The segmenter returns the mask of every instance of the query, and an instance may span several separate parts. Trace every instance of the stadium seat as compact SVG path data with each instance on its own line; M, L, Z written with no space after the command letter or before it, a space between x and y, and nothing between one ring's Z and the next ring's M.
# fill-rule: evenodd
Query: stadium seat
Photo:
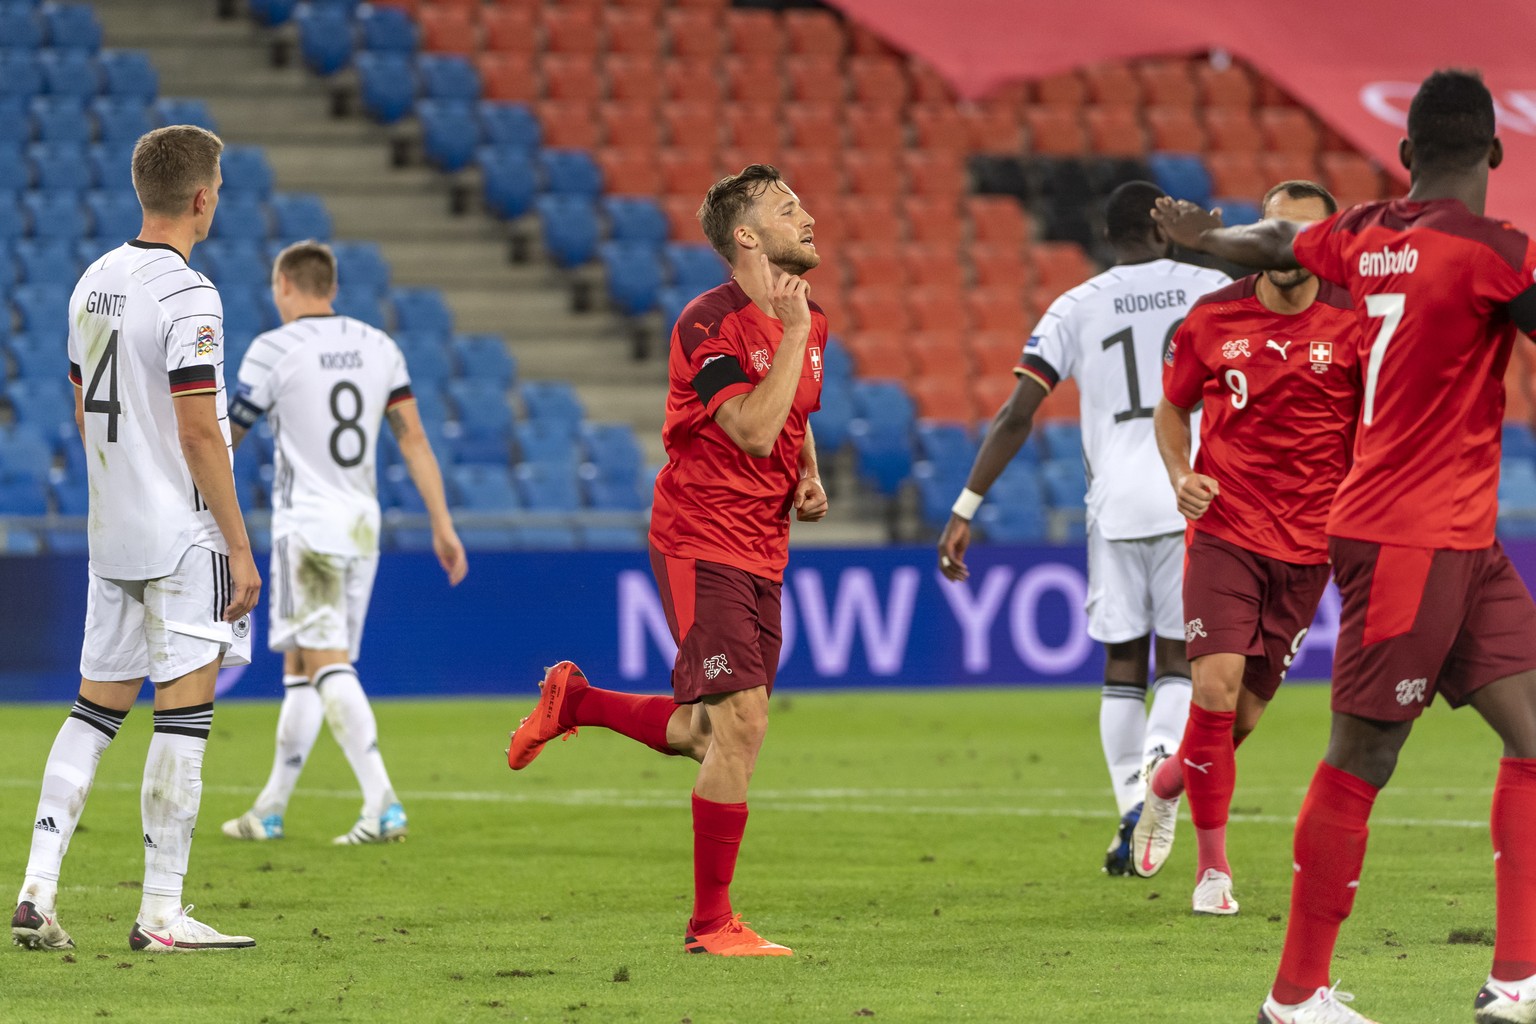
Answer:
M598 75L596 61L591 55L558 54L545 56L541 63L545 97L552 99L593 105L603 99L602 78Z
M1315 180L1318 176L1318 161L1316 155L1288 152L1265 152L1259 156L1259 166L1267 182L1275 182L1294 179Z
M926 152L920 149L907 151L905 158L906 169L912 192L917 195L953 200L969 190L969 180L964 160L957 152L946 151Z
M784 117L778 104L767 102L737 101L727 104L723 111L723 126L726 144L737 149L767 148L776 151L781 147L781 128Z
M607 79L609 99L630 103L641 103L653 109L664 99L664 77L657 55L658 51L652 50L634 54L620 54L608 56L603 65Z
M92 124L86 112L87 108L84 98L76 96L38 96L30 101L29 108L35 136L40 143L67 143L83 146L92 141Z
M251 16L261 25L271 27L279 26L288 22L293 16L300 0L247 0L246 7Z
M581 524L579 528L580 543L583 550L605 551L628 550L640 550L646 547L646 531L638 526L595 524ZM645 509L645 503L632 506L612 505L608 508L638 511Z
M460 56L424 54L417 57L417 68L423 98L430 99L459 101L469 103L479 99L481 90L478 72L473 63Z
M969 150L974 153L987 154L1017 154L1021 148L1020 135L1021 121L1017 112L998 105L986 103L962 109L961 114L967 133Z
M359 9L353 17L361 50L368 52L412 55L417 51L420 41L420 29L410 13L395 6L380 4L368 4ZM350 26L344 34L351 35ZM327 5L336 10L335 5Z
M263 149L255 146L234 145L226 147L221 156L220 164L223 177L221 195L239 193L266 199L271 195L273 184L273 175Z
M1385 186L1385 178L1380 168L1368 158L1355 153L1323 153L1320 159L1323 182L1338 199L1341 205L1372 201L1392 193Z
M43 76L45 93L55 96L70 96L88 99L96 95L98 87L96 63L91 53L83 50L56 49L42 51L38 57Z
M550 6L545 9L542 20L544 31L544 41L547 52L583 55L595 55L602 47L601 32L596 10L577 6Z
M499 4L482 9L480 21L485 49L490 51L531 55L537 50L539 43L536 13L536 7Z
M655 115L655 104L644 102L624 102L614 101L601 104L598 110L598 117L605 146L611 148L626 148L654 150L660 149L661 127Z
M279 193L273 195L269 203L273 240L284 244L306 239L325 241L331 237L332 226L329 214L321 197L310 193Z
M1206 111L1204 121L1208 144L1211 150L1229 152L1262 152L1265 146L1264 134L1250 111L1215 108Z
M93 54L100 48L102 33L92 5L83 3L48 3L41 8L41 14L46 25L48 45L55 49L68 49L83 50Z
M1204 163L1209 172L1211 194L1224 196L1257 199L1264 193L1272 182L1261 168L1257 154L1247 153L1212 153L1205 157Z
M295 10L294 19L298 32L299 52L304 64L313 72L322 76L329 76L347 66L352 60L352 43L351 18L348 12L333 6L304 3ZM386 7L370 7L371 16L360 19L364 25L366 38L366 25L377 16L397 18L400 14Z
M70 477L53 483L52 490L55 505L59 514L66 516L86 516L89 512L89 487L84 477ZM78 537L83 541L87 535L82 531L71 531L72 535ZM56 545L51 542L49 546L56 549ZM78 550L85 550L83 545Z
M103 50L98 57L104 94L123 99L136 99L147 104L157 97L159 86L158 73L150 61L147 54L138 50L110 50Z
M136 237L142 224L142 211L136 195L132 191L111 190L90 192L86 198L87 208L91 216L93 235L113 240L126 240Z
M87 229L86 217L77 192L71 191L35 191L23 196L22 203L28 216L34 236L61 239L72 242L85 236Z
M673 7L664 12L664 27L669 40L671 54L678 63L685 63L694 67L715 62L724 53L726 41L718 17L714 11Z
M546 146L562 150L592 152L601 146L601 127L596 114L596 101L545 100L538 103L538 114Z
M423 152L432 165L445 172L452 173L463 169L471 163L478 145L479 122L470 103L459 101L422 100L417 106L417 113L421 123Z
M540 87L533 58L523 54L490 52L481 54L475 59L482 83L482 95L485 100L527 102L533 102L540 97Z
M1146 159L1156 184L1175 199L1186 199L1202 206L1208 206L1212 191L1212 177L1199 157L1187 154L1169 153L1153 153Z
M1036 433L1047 457L1052 460L1080 460L1082 455L1082 432L1079 423L1070 421L1054 420L1041 423Z
M1146 110L1144 114L1148 130L1149 141L1152 148L1167 153L1199 153L1205 149L1206 141L1203 127L1192 111L1182 107L1154 107Z
M581 198L594 199L602 193L602 180L601 171L589 153L581 150L551 148L540 151L537 158L546 191L555 195Z
M25 158L22 143L18 140L0 140L0 200L7 204L14 204L18 198L19 193L30 188L33 174L31 166Z
M123 189L132 190L131 167L132 143L96 143L89 148L87 162L94 187L105 189Z
M390 267L377 243L352 241L348 242L333 242L332 247L337 260L339 280L344 287L362 289L379 295L388 290L390 282Z
M970 140L965 120L953 103L916 105L909 108L908 114L914 130L917 145L928 151L941 151L962 154L968 151Z
M915 404L918 415L927 418L969 423L977 417L968 379L951 375L920 375L910 379L907 385Z
M855 455L855 463L858 475L884 497L893 497L911 474L913 463L911 448L906 432L883 428L866 420L860 419L851 423L849 436Z
M479 125L479 133L484 143L489 146L521 150L530 154L538 150L543 140L538 120L529 106L521 103L482 101L476 109Z
M381 295L376 291L341 287L333 303L333 309L337 314L350 317L381 330L387 329L388 321Z
M30 3L0 5L0 40L4 41L6 48L17 52L38 50L42 46L45 36L44 24ZM4 67L0 65L0 72L5 71ZM0 89L6 88L0 84Z
M493 334L460 335L453 340L453 351L460 376L470 379L489 382L504 392L515 383L517 368L516 363L502 338Z
M16 243L13 252L15 263L22 281L37 285L48 284L71 288L78 274L71 239L55 236L28 239ZM27 199L35 199L39 197L34 194Z
M668 238L668 226L666 215L654 200L623 196L610 196L603 199L601 204L609 226L609 235L614 241L645 245L659 251Z
M1048 536L1048 525L1043 511L1038 504L994 500L987 503L977 512L976 521L988 541L995 543L1030 544L1043 542Z
M52 377L19 379L8 383L5 396L11 405L15 416L16 423L40 432L45 437L54 434L57 427L72 420L74 405L72 390L64 376L57 375ZM61 291L62 298L54 323L64 322L68 291Z
M585 415L585 411L571 384L561 381L543 381L539 382L524 382L519 389L528 419L563 424L574 434Z
M909 85L903 65L898 60L880 57L856 57L848 60L848 79L853 99L862 102L887 102L906 103L909 93Z
M722 284L729 279L729 269L721 258L710 246L702 244L669 243L664 250L664 257L672 284L679 289L696 295Z
M154 103L154 115L159 126L178 124L191 124L214 132L218 131L217 124L203 99L161 98Z
M573 467L557 463L540 461L524 462L517 466L514 471L522 505L530 511L568 513L575 512L581 505L581 493L578 476Z
M365 52L358 56L356 63L361 99L365 111L375 120L384 124L394 124L412 111L416 92L416 81L410 58L403 54L390 52L381 53Z
M1036 99L1041 105L1077 108L1085 104L1089 97L1086 79L1077 71L1067 71L1045 76L1036 82Z
M28 161L31 166L37 189L64 192L79 192L89 188L92 182L91 168L82 146L72 143L44 143L36 143L28 148Z
M540 196L534 201L534 208L539 217L544 248L557 265L563 268L579 266L590 261L595 254L599 236L598 220L594 203L589 199L575 195L549 194Z
M1181 60L1151 61L1136 66L1136 73L1141 82L1146 104L1150 106L1176 106L1193 107L1198 99L1198 92L1188 62Z
M449 352L444 346L442 336L434 332L422 332L396 331L393 335L405 358L408 372L415 386L425 385L434 393L453 376L453 366Z
M1255 96L1254 84L1250 75L1243 67L1235 64L1219 67L1206 63L1197 66L1196 73L1203 106L1246 110L1253 108Z
M455 506L474 511L514 511L520 507L510 470L504 466L480 465L449 466L447 473L450 484L450 494Z
M1025 113L1024 118L1028 130L1030 151L1036 154L1052 156L1080 156L1087 151L1087 139L1078 108L1059 106L1030 107Z
M448 338L453 332L453 314L447 305L441 292L434 288L394 288L388 295L394 308L394 326L397 331L432 333L442 338Z
M230 240L211 238L194 249L194 262L202 261L204 271L218 287L250 286L251 282L264 280L270 273L270 265L259 242L250 239Z
M1258 112L1258 119L1266 150L1273 152L1296 153L1311 156L1315 155L1321 147L1321 129L1315 119L1303 109L1295 107L1264 108Z
M1041 472L1048 501L1053 507L1073 509L1082 507L1087 497L1087 484L1080 456L1073 458L1053 458L1044 464Z
M268 236L266 205L254 197L236 194L222 198L210 228L210 237L216 239L262 241Z
M471 9L440 4L425 5L416 15L415 19L421 34L421 48L428 52L461 55L472 55L479 50L479 35L476 25L475 12Z
M1088 135L1090 151L1101 156L1138 158L1147 152L1147 143L1137 111L1131 107L1094 105L1084 109L1083 116Z
M886 103L853 104L846 107L844 113L849 144L855 148L871 151L893 151L903 149L906 143L906 128L902 121L902 109L898 106Z
M20 481L47 482L54 458L52 447L43 439L41 434L28 430L11 429L0 434L0 482Z
M609 299L619 312L627 316L639 316L656 307L662 285L661 267L656 247L648 243L629 241L608 241L599 245L598 254L603 265Z
M483 201L492 212L503 218L510 219L520 217L531 209L538 190L538 171L529 152L516 148L495 147L481 149L476 160L481 170Z
M47 488L40 482L19 479L10 481L0 481L0 515L40 516L48 514ZM25 531L8 530L4 533L7 554L38 554L41 548L34 539L32 545L18 544L19 537L31 536Z
M12 359L16 362L18 379L38 379L55 380L58 376L64 353L56 334L46 331L20 334L11 339L9 349Z
M455 443L459 461L465 463L486 463L504 465L509 462L512 433L512 414L505 400L504 390L495 381L475 379L461 379L448 382L447 389L457 413L456 419L462 430Z
M154 127L152 109L147 101L137 97L110 97L104 96L91 100L90 108L97 127L97 138L106 143L131 144Z

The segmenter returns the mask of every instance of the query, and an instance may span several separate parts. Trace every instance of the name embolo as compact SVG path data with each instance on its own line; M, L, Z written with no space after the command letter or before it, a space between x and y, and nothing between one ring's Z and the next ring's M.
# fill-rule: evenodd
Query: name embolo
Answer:
M126 302L126 295L120 294L90 292L85 307L86 312L112 317L121 316Z
M1419 256L1417 251L1411 245L1399 250L1384 248L1378 251L1362 252L1359 257L1358 271L1361 276L1385 276L1415 272Z
M359 351L354 350L347 352L328 352L319 354L320 366L322 370L338 370L359 369L363 367L363 359Z
M1118 297L1113 300L1113 309L1115 314L1123 315L1159 309L1184 308L1189 304L1183 289L1171 289L1164 291L1146 294L1135 294Z

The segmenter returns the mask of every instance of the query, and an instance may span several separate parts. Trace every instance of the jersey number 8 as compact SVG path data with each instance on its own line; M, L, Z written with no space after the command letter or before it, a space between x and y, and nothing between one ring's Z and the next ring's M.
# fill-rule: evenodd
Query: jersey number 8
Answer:
M334 461L343 468L354 468L363 461L367 446L366 434L360 422L363 410L363 401L359 388L351 381L340 381L331 390L329 401L330 410L337 424L329 439L329 451ZM341 439L347 433L356 433L356 455L343 456ZM341 396L350 393L352 411L348 414L343 414Z

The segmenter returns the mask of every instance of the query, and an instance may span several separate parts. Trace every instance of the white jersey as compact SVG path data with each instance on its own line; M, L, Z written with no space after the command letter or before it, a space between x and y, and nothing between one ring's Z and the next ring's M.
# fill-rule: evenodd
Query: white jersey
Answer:
M222 303L210 280L189 268L182 254L167 244L132 241L104 254L85 271L70 299L68 345L71 381L83 389L84 439L90 493L88 539L91 572L102 578L128 580L156 579L173 573L189 546L200 546L227 555L226 541L194 484L180 445L173 395L214 394L226 446L229 440L223 372Z
M1162 392L1162 359L1177 326L1197 299L1231 281L1218 271L1161 258L1145 263L1114 266L1054 300L1029 339L1016 374L1030 376L1050 391L1062 378L1075 377L1080 391L1083 454L1089 482L1087 509L1088 521L1108 540L1129 540L1182 531L1185 526L1156 446L1152 416Z
M262 413L269 413L275 444L272 533L274 540L296 533L315 552L353 557L371 555L378 551L380 512L377 496L376 453L380 424L389 406L413 399L402 351L388 335L349 316L303 316L254 340L239 369L237 395L232 411L235 421L248 429Z

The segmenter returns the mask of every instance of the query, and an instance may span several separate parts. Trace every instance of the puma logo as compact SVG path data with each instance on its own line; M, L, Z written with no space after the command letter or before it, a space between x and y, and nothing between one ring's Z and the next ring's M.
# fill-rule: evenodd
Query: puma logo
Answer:
M1198 764L1186 758L1184 758L1182 763L1188 767L1193 768L1199 771L1203 774L1209 774L1209 769L1213 764L1213 762L1207 762L1203 764Z
M1279 343L1272 339L1269 339L1266 344L1266 348L1272 348L1281 354L1283 360L1288 358L1288 349L1295 341L1288 341L1283 344Z
M715 325L716 321L711 321L708 326L696 321L693 326L698 329L707 334L710 332Z

